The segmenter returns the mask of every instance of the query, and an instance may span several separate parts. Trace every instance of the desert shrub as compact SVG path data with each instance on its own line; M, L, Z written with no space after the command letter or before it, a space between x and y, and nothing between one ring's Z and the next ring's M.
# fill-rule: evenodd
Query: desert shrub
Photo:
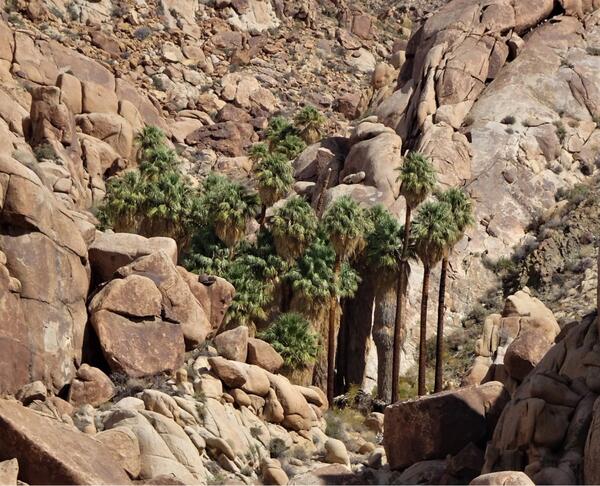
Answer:
M270 343L276 351L280 353L285 363L285 365L293 369L301 368L313 362L317 354L319 347L317 334L311 330L309 322L302 316L296 313L283 313L271 325L268 329L261 334L261 338Z

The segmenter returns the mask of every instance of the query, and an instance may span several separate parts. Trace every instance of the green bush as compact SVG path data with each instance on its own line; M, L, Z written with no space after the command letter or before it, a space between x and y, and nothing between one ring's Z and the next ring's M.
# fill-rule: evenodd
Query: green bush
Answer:
M313 362L317 354L319 347L317 334L313 332L310 328L309 322L303 317L296 313L286 313L280 315L267 330L260 334L261 338L270 343L273 347L283 358L286 366L292 369L296 369L301 368Z

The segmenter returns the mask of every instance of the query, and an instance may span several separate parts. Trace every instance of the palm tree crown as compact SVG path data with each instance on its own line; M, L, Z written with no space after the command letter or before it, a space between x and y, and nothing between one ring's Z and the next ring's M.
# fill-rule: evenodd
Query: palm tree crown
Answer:
M259 161L268 155L269 151L268 146L264 143L256 143L249 148L248 154L249 158L255 163Z
M400 253L402 249L404 228L392 214L386 209L382 205L378 204L372 208L367 213L367 217L372 223L372 230L368 233L366 241L366 256L368 264L378 269L392 273L397 272L399 264Z
M294 121L296 125L300 130L301 136L306 142L311 144L317 142L321 135L321 129L326 120L314 106L306 106L299 111L295 116Z
M365 237L370 229L370 222L365 216L365 212L358 204L355 200L348 196L342 196L335 200L325 213L322 222L323 229L329 237L332 245L340 259L344 260L351 257L365 245Z
M139 146L140 150L141 156L144 156L146 151L159 148L163 146L165 142L166 137L163 131L157 127L152 125L146 125L136 136L136 141Z
M459 240L452 242L452 246L457 243L463 235L465 230L474 223L473 210L473 205L472 200L466 192L459 188L451 188L438 195L438 200L446 203L450 206L453 220L458 231L457 231L456 235Z
M431 268L443 258L445 250L450 242L455 240L458 230L453 219L451 206L447 202L431 201L423 204L420 208L419 212L412 225L412 233L415 243L415 251L424 264Z
M203 201L207 217L213 223L215 232L220 239L230 248L236 245L245 233L246 225L250 219L256 215L259 205L259 200L256 193L251 192L242 184L230 181L225 177L212 174L205 180Z
M258 190L262 201L265 206L270 206L286 195L289 191L293 182L293 169L289 161L282 154L270 154L258 161L255 167L255 174L258 184Z
M401 182L400 194L407 200L407 205L413 208L417 206L426 199L433 189L436 183L436 173L434 168L430 161L420 153L412 152L405 158L403 165L398 169L400 172L398 178Z
M318 226L318 221L313 209L305 200L298 196L289 199L275 214L272 221L271 228L276 249L280 256L288 261L293 261L300 257L307 247L316 237Z

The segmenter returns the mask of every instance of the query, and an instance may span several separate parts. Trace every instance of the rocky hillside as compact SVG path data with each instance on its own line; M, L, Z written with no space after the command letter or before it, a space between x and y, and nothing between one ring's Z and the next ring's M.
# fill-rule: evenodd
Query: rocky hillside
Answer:
M596 481L597 341L595 243L600 221L597 204L600 133L600 5L596 0L452 0L368 1L321 0L0 0L0 479L0 483L220 484L455 483L493 484L508 481L567 484ZM379 217L397 240L406 209L398 174L408 150L418 152L435 165L438 189L462 187L475 202L475 222L451 253L445 331L456 334L467 316L480 315L481 339L464 344L475 361L462 388L389 406L384 415L371 411L370 393L386 397L380 387L391 365L391 318L395 310L395 280L361 254ZM423 266L414 260L409 281L407 333L400 352L403 375L416 365ZM304 223L291 222L293 241L278 241L277 218L295 206ZM328 375L346 396L339 404L368 403L361 411L332 407L325 395ZM511 290L500 312L489 315L488 296ZM283 189L260 183L282 166ZM330 234L357 230L343 245ZM431 278L431 301L439 283L437 266ZM325 212L339 204L341 218Z

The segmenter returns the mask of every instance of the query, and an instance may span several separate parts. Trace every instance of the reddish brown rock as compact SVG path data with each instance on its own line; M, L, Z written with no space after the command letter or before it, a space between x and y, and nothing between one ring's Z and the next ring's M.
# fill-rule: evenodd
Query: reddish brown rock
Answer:
M280 354L268 343L262 340L254 338L249 338L248 341L246 362L256 365L272 373L276 373L280 370L284 363L284 361Z
M132 377L148 376L164 371L174 371L182 366L185 348L182 329L180 325L161 321L161 320L134 322L126 318L108 311L102 310L92 314L91 322L98 337L102 351L112 371L124 373Z
M221 357L210 357L209 362L212 370L218 377L222 381L230 388L240 388L247 393L260 396L264 396L268 393L270 385L267 373L259 367L225 359Z
M507 348L504 358L504 365L511 377L517 380L522 381L527 375L541 360L553 344L543 334L536 330L530 330L520 333L518 336Z
M139 258L161 250L167 254L174 264L177 260L177 245L173 239L164 237L146 238L139 235L127 233L107 233L97 232L95 240L89 247L89 258L93 273L99 280L104 281L110 280L117 269L130 263Z
M131 275L123 279L115 279L111 281L94 296L90 304L90 310L93 312L101 310L107 310L127 317L132 316L138 318L146 318L158 317L161 315L162 305L162 295L154 283L150 278L138 275Z
M111 429L103 431L95 435L95 438L104 444L117 457L122 468L134 479L139 476L141 469L140 446L136 435L128 427L115 427Z
M214 344L219 354L220 355L227 359L240 362L245 362L246 360L248 349L248 328L244 326L239 326L237 328L223 332L215 337Z
M152 280L162 295L162 315L164 319L173 322L179 323L183 332L188 348L191 349L203 343L212 330L211 325L204 311L168 255L163 250L150 255L142 257L117 271L116 275L123 277L134 275L142 276Z
M29 410L16 401L0 400L0 457L12 457L17 459L20 467L19 478L29 484L129 484L130 480L113 455L104 445L71 427L67 426Z
M384 428L384 443L389 464L392 469L401 469L423 460L442 459L449 455L455 455L469 443L484 444L492 432L500 414L509 397L502 384L497 382L491 382L483 385L465 388L454 391L444 392L388 406L385 411Z
M110 91L98 84L91 82L82 82L82 113L112 113L116 114L118 111L118 100L114 91Z
M235 295L235 290L232 284L220 277L203 275L197 275L187 271L182 267L177 267L178 271L185 280L207 316L214 332L218 332L224 317Z
M72 382L69 391L69 402L75 407L86 404L96 407L110 400L115 395L115 390L112 382L106 374L99 369L83 364L78 370L75 378Z

